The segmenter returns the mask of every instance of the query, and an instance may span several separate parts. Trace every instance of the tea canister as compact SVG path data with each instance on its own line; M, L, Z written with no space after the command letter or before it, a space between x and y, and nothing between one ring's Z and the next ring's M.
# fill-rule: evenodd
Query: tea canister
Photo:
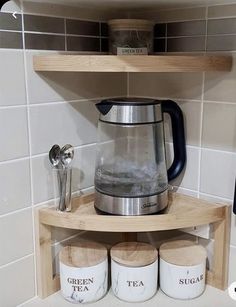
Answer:
M155 247L147 243L135 242L124 242L116 245L111 248L111 276L113 293L120 299L129 302L141 302L149 299L157 292L158 268L158 253Z
M185 240L178 240L176 241L168 242L161 245L159 252L160 256L160 287L163 292L172 298L181 299L191 299L200 296L204 292L205 288L206 264L207 253L205 248L191 241Z
M69 301L75 303L84 303L93 302L99 300L106 294L107 290L108 271L107 250L103 245L93 242L86 241L77 244L64 247L60 252L59 256L60 266L60 272L61 292L64 298Z
M154 24L151 20L135 19L113 19L108 21L109 29L109 53L117 55L141 55L139 54L145 55L153 53L153 32Z

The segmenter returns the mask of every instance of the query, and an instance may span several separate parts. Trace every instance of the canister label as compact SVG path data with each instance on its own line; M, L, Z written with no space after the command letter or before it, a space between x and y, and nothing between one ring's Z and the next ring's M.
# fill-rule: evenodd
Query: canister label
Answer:
M171 297L179 299L191 299L197 297L202 294L205 288L205 275L206 263L204 262L196 265L188 266L175 265L167 262L161 258L160 261L160 287L164 293Z
M132 302L141 302L151 298L155 294L157 290L158 266L157 260L152 264L140 267L132 267L124 266L120 264L113 260L112 259L111 264L112 289L114 294L119 298L125 301Z
M144 284L142 280L138 280L134 281L127 281L128 287L144 287Z
M148 49L146 47L140 48L133 48L121 47L117 47L117 55L147 55L148 53Z
M84 267L80 268L68 266L60 262L60 275L61 291L64 298L69 301L74 302L78 302L82 303L91 302L95 301L101 298L106 294L107 290L107 286L108 266L107 259L101 263L94 266L88 267Z

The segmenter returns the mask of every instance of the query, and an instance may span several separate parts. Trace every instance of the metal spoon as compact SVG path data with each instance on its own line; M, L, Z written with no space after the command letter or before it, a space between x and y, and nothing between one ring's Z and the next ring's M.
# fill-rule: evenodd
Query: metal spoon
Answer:
M57 175L59 190L59 199L60 197L59 204L59 210L62 206L62 181L61 170L62 166L61 161L61 155L60 157L61 150L59 145L55 144L56 145L53 145L49 152L49 159L54 168L58 169L57 170Z
M52 167L58 168L60 163L61 163L60 156L60 146L56 144L54 145L53 145L49 152L49 159L51 163L54 166Z
M72 175L71 172L71 168L70 171L69 185L68 198L66 202L66 196L67 176L67 171L73 159L74 155L74 149L72 145L68 144L67 144L61 148L60 155L61 162L64 168L64 173L62 183L62 197L64 205L63 210L70 211L71 211L71 179Z
M68 167L71 163L73 159L74 155L74 149L72 145L68 144L66 144L66 145L62 147L60 153L60 157L62 164L66 167Z

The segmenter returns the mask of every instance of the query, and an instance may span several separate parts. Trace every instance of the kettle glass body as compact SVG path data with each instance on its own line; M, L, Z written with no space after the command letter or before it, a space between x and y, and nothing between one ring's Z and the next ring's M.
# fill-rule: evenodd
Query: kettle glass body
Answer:
M186 160L184 134L182 113L178 106L173 102L162 102L157 100L133 98L116 98L98 103L97 107L100 112L100 117L98 125L98 131L97 154L95 174L95 208L105 213L125 215L138 215L154 213L161 211L167 206L168 200L168 181L176 177L182 170ZM166 166L163 115L164 111L171 116L173 127L177 131L173 131L174 153L174 162L168 171Z

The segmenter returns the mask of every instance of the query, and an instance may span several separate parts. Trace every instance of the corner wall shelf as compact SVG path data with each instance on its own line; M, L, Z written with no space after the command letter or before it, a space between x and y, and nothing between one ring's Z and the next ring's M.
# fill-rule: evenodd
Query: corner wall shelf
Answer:
M229 242L229 220L230 206L223 204L219 205L191 197L175 193L170 193L169 198L169 204L164 214L160 214L143 216L123 216L101 215L97 214L94 208L94 195L92 194L73 199L72 208L72 212L58 212L55 207L45 207L36 209L36 233L37 259L38 292L40 297L44 298L60 289L59 276L53 277L52 254L51 246L52 244L52 231L53 227L58 227L81 230L93 231L116 232L125 232L127 240L129 234L136 232L161 231L209 224L213 225L214 250L212 270L207 272L207 283L219 289L226 289L228 280L228 264Z
M130 56L100 55L67 55L63 54L63 55L34 56L33 63L35 72L36 71L87 72L192 72L215 71L230 71L232 66L232 56L212 55L146 55Z

